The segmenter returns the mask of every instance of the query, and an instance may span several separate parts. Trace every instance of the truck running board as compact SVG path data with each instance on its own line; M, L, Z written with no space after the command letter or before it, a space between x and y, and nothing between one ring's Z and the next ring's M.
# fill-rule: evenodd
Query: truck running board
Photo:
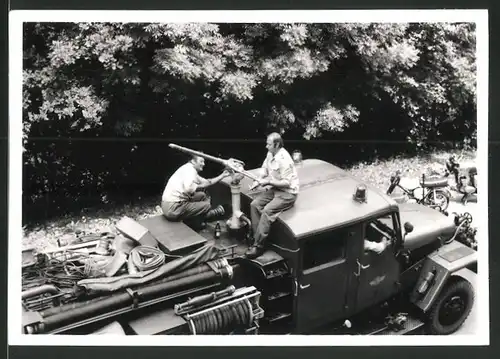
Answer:
M290 318L292 314L290 313L276 313L267 318L270 323L278 321L286 318Z
M388 326L378 329L366 334L371 335L402 335L409 334L413 332L422 327L425 323L420 320L416 318L408 317L407 321L403 324L401 329L396 329Z

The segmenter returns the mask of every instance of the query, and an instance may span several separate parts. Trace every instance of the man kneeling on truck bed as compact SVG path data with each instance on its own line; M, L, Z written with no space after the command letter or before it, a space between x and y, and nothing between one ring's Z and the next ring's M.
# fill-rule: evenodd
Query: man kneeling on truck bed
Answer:
M171 221L178 221L198 219L202 224L204 220L209 220L215 217L224 215L225 209L220 205L212 209L209 196L202 190L217 183L226 177L230 176L230 173L226 170L216 177L211 179L206 179L197 174L202 171L205 165L204 158L197 156L193 156L191 160L176 170L176 171L170 178L164 190L162 197L162 208L164 216Z
M266 146L268 152L262 166L263 172L259 181L252 186L270 186L253 200L251 204L251 219L253 228L254 240L253 245L247 250L246 255L249 258L255 258L261 255L264 250L265 241L269 233L271 224L276 220L280 214L293 206L297 198L299 190L299 182L297 172L294 161L288 152L283 146L283 141L281 136L277 133L272 133L267 137Z

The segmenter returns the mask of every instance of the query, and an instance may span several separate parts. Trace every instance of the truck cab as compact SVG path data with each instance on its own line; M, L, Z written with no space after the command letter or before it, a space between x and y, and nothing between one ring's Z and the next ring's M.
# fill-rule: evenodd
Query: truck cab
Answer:
M456 226L453 219L436 210L419 205L397 203L383 192L353 177L341 168L321 160L307 159L297 166L300 183L300 194L293 208L282 213L271 229L268 241L268 252L274 252L285 261L290 274L293 297L287 328L293 333L307 333L365 312L396 297L406 296L409 303L412 291L422 281L425 274L419 270L435 251L445 252L450 245L447 241L455 234ZM459 267L453 267L454 271L476 262L476 251L455 241L454 245L460 247L462 261ZM251 201L259 193L246 190L250 182L246 177L242 182L242 209L248 214ZM387 243L381 252L372 251L367 243ZM421 313L422 295L414 296L412 305ZM452 272L446 272L436 287L440 288ZM463 313L467 312L472 304L468 300L463 309ZM259 257L254 262L259 263Z

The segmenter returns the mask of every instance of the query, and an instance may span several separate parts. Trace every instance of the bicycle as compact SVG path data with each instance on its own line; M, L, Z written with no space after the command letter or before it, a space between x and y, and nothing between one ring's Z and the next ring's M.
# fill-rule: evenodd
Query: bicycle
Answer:
M443 177L428 179L423 174L420 181L420 186L410 189L405 187L400 184L401 178L400 170L390 177L390 184L387 190L387 195L391 195L396 187L400 188L404 193L405 199L403 201L414 200L418 203L440 210L441 212L445 212L449 205L451 194L447 188L449 187L447 178ZM421 191L422 195L421 197L417 195L417 191Z

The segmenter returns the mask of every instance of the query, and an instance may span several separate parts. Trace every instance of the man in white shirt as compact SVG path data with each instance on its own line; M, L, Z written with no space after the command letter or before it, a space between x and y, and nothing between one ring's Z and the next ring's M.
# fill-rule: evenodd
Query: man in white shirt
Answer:
M283 140L279 133L272 133L267 137L266 146L268 153L262 165L262 174L260 180L253 185L266 186L270 186L267 190L259 194L251 203L251 216L254 238L254 243L246 252L247 258L255 258L261 255L264 250L264 246L270 230L271 225L279 216L282 212L290 208L295 204L299 191L299 182L297 172L294 161L288 152L283 146Z
M230 176L230 173L226 170L216 177L211 179L206 179L197 174L202 171L205 165L204 157L194 156L190 161L179 168L176 171L170 178L164 190L162 197L162 208L164 216L171 221L180 221L188 219L199 218L208 220L215 217L224 215L224 209L221 205L212 209L209 196L205 193L202 190L217 183L226 177Z

